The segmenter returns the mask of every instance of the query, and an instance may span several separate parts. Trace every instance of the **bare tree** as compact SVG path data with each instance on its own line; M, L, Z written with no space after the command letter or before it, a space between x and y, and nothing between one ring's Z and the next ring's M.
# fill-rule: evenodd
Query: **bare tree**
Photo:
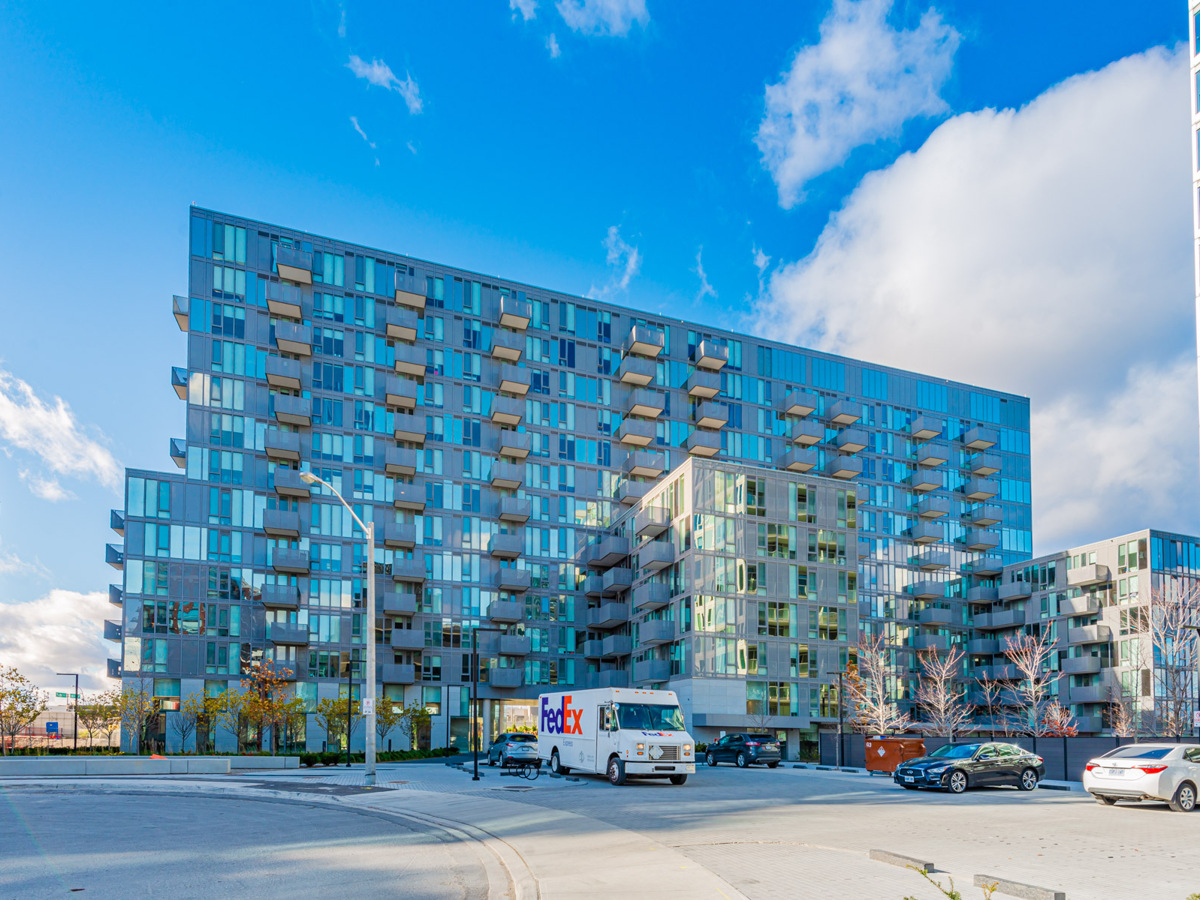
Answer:
M1051 670L1049 664L1057 645L1057 639L1049 639L1049 631L1042 631L1036 636L1023 633L1007 638L1005 655L1016 668L1020 677L1015 689L1021 701L1022 711L1017 725L1021 731L1032 736L1044 736L1046 724L1045 714L1047 707L1053 698L1052 689L1061 677L1061 672Z
M1073 737L1078 735L1078 728L1073 723L1073 718L1069 710L1056 700L1052 700L1045 708L1043 712L1041 733L1047 736L1060 737Z
M1200 625L1200 582L1195 578L1154 576L1147 607L1133 607L1141 610L1141 623L1150 640L1152 654L1153 712L1156 733L1180 736L1191 732L1192 713L1196 703L1196 676L1200 636L1194 627Z
M857 650L857 665L850 667L843 679L844 694L851 706L850 724L855 729L865 734L885 735L889 732L906 730L911 724L910 717L898 708L894 695L895 676L891 661L891 655L883 636L861 635Z
M985 675L977 679L976 686L981 702L976 704L977 708L984 710L989 721L989 731L994 739L997 731L1004 735L1008 733L1008 724L1002 701L1002 695L1007 686L1006 681Z
M921 674L917 692L917 704L922 713L924 729L935 735L952 738L967 729L972 719L972 709L965 703L959 682L964 654L959 646L955 645L947 652L943 653L933 650L921 651L918 655Z
M1139 715L1132 700L1125 691L1114 686L1110 691L1110 698L1105 715L1112 733L1119 737L1136 737L1139 732Z

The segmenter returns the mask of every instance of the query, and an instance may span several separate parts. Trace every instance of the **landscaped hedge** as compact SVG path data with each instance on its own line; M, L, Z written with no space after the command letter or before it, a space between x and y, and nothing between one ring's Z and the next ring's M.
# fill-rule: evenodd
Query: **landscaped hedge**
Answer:
M458 755L461 751L455 748L438 748L431 750L384 751L377 754L377 762L392 762L436 758ZM327 766L345 763L346 756L344 752L327 751L319 753L300 753L300 764L309 767L319 764ZM354 764L366 761L363 753L351 753L350 759Z

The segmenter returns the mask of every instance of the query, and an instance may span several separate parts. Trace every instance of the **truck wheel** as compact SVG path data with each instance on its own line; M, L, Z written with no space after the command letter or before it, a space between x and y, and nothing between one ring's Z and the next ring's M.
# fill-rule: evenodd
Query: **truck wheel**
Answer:
M673 775L669 776L670 783L673 785L682 785L686 783L687 779L687 774L680 774L678 775Z
M736 759L736 765L739 767L744 768L748 766L748 761L746 756L744 752L738 752Z
M616 786L620 786L626 783L626 775L623 761L614 756L609 762L607 772L610 783Z
M561 765L558 749L554 749L551 754L550 765L551 772L557 775L565 775L569 773L570 769Z

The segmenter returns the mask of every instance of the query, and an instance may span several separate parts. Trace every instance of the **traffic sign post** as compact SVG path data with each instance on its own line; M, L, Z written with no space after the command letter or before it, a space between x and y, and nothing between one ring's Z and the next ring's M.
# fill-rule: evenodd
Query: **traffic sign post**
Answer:
M59 723L56 721L48 721L46 724L46 732L48 736L52 735L57 737L60 734L59 729Z

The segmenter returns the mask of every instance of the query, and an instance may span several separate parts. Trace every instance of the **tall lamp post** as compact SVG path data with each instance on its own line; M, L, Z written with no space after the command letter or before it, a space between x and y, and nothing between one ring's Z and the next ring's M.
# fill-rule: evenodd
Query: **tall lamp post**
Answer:
M472 689L472 712L471 737L473 749L473 781L480 780L478 769L479 738L476 734L476 723L479 718L478 699L478 687L479 665L477 636L478 632L502 633L501 629L491 628L473 628L472 633L472 650L471 667Z
M301 472L300 477L305 483L322 485L340 501L365 535L367 579L367 604L366 667L363 703L365 723L365 785L374 785L376 781L376 738L375 709L376 675L375 660L376 656L375 635L376 593L374 562L374 522L364 523L342 496L332 485L310 472ZM348 729L347 742L349 748L350 734Z
M74 677L74 703L72 704L73 716L73 748L76 752L78 748L78 730L77 726L78 718L77 709L79 701L79 677L78 673L55 673L61 676L70 677Z

